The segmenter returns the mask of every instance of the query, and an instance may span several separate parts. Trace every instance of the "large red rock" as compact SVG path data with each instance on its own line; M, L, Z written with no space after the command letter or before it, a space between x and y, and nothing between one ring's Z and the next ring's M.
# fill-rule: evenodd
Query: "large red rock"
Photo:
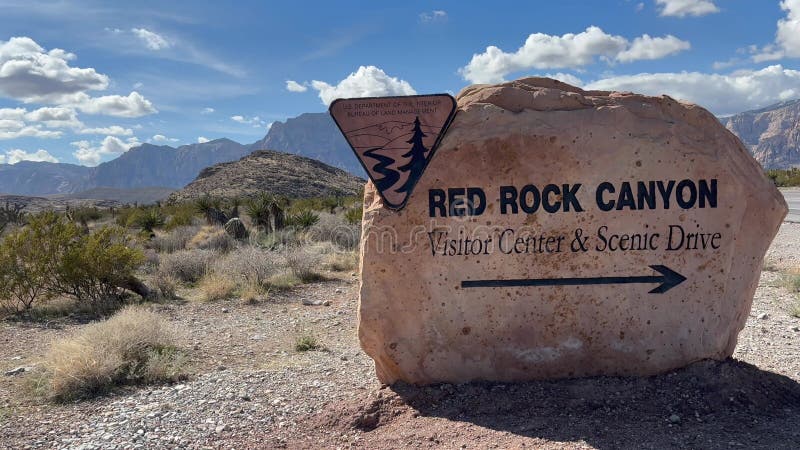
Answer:
M378 378L387 384L400 380L418 384L480 380L520 380L597 375L653 375L705 358L722 359L731 355L749 312L764 254L787 211L786 203L738 139L704 108L665 97L649 97L627 93L586 91L549 79L531 78L495 85L470 86L458 95L458 114L403 210L386 209L370 183L365 194L358 334L363 348L375 361ZM476 190L472 190L474 216L443 216L451 195L458 201L461 188L479 188L486 198L482 204ZM516 213L508 200L502 207L501 192L507 200L516 192ZM465 208L457 203L453 213Z

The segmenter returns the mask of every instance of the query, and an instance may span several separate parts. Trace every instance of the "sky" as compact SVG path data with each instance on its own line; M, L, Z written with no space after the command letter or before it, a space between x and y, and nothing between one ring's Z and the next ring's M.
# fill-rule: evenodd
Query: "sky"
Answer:
M553 77L585 89L620 90L673 97L697 103L722 116L800 97L800 0L592 0L463 2L459 1L397 1L215 2L177 1L97 2L86 0L0 0L0 165L27 160L60 162L93 166L109 160L142 143L177 146L225 137L248 144L265 137L271 124L307 112L325 112L330 101L342 97L455 93L473 83L494 83L532 75Z

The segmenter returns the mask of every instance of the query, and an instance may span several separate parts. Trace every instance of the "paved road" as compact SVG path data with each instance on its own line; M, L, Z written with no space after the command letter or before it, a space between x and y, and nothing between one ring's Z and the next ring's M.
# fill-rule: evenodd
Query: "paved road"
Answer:
M790 222L800 222L800 189L792 189L790 190L782 190L785 199L789 207L789 212L784 220Z

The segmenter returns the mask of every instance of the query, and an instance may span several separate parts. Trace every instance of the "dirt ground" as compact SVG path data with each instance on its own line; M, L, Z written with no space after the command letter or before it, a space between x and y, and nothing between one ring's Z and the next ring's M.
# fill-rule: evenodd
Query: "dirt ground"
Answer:
M790 314L796 298L782 286L780 271L800 268L800 224L785 224L771 248L746 328L742 331L734 358L723 362L703 361L675 372L648 378L604 377L514 384L480 383L418 387L405 385L381 386L374 377L371 360L360 351L355 333L358 279L349 273L332 280L301 287L252 306L235 301L208 303L190 300L196 293L184 291L185 302L155 306L182 330L184 345L191 352L190 379L180 384L123 389L105 397L79 403L53 405L30 395L28 387L32 377L29 372L5 376L0 373L0 448L65 448L69 449L180 448L240 449L259 448L543 448L548 449L733 448L800 449L800 320ZM76 323L58 321L44 324L0 323L0 372L39 365L50 342L82 326ZM323 351L296 353L292 347L297 336L312 334L326 347ZM303 306L303 300L330 300L330 306Z

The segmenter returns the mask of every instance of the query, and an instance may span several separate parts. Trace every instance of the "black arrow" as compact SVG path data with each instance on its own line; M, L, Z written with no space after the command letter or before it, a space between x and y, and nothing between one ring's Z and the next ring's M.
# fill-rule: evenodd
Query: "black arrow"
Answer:
M650 267L662 275L642 276L616 277L563 278L537 279L480 280L466 280L461 282L461 288L480 287L512 287L545 286L584 285L597 285L602 284L661 283L648 293L663 293L685 281L686 277L662 265L651 265Z

